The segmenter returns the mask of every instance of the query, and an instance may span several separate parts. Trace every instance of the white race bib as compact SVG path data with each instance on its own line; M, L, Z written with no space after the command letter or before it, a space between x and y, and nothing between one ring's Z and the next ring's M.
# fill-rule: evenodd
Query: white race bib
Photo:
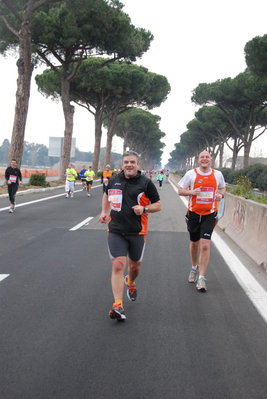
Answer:
M122 190L115 189L112 189L108 190L108 201L110 202L110 206L111 210L118 211L118 212L121 211L122 203Z
M13 175L10 175L9 179L12 183L16 183L17 179L17 176Z
M201 204L210 204L213 202L214 196L214 188L210 187L202 187L201 189L201 193L197 195L196 202L196 203Z

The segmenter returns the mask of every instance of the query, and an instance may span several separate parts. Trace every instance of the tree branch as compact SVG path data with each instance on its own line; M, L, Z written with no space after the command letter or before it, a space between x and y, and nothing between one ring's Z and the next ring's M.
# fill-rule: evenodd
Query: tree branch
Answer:
M77 79L88 75L89 74L104 67L105 66L110 64L111 63L112 63L117 60L121 58L119 57L115 57L111 59L109 59L105 62L99 65L84 73L80 74L76 76Z
M0 17L4 22L9 30L17 37L19 37L19 32L14 28L10 24L6 17L1 13L0 12Z
M15 9L10 3L8 0L1 0L4 4L11 12L18 20L21 24L23 22L23 18Z
M48 3L55 3L60 1L62 0L37 0L39 1L34 0L30 0L29 3L29 7L31 7L31 11L34 12L39 8L44 5Z

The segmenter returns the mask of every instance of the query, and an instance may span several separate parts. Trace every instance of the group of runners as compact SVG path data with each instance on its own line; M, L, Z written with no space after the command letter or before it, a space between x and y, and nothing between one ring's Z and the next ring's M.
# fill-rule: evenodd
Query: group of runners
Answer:
M82 183L83 190L87 190L87 195L89 198L91 194L91 190L93 182L95 176L95 172L92 170L92 166L89 166L87 170L85 165L83 165L82 169L79 174L81 179ZM78 174L74 168L73 164L70 163L65 173L66 179L65 188L66 194L66 198L70 197L69 196L69 194L72 198L74 194L74 189L75 179L77 178Z
M113 304L109 313L109 318L121 321L126 320L123 302L123 292L125 283L128 299L135 302L137 298L136 280L140 272L146 241L148 221L148 214L161 211L161 201L157 190L152 180L139 171L140 165L139 155L133 151L123 153L122 164L122 172L110 179L103 195L102 204L102 211L98 221L102 223L108 223L108 251L112 265L111 284L114 300ZM223 198L226 190L225 183L222 173L211 168L211 155L206 151L202 151L199 156L198 161L199 167L187 172L179 183L178 194L182 196L188 196L187 228L190 236L190 247L191 265L188 279L189 283L196 283L197 290L201 292L207 292L205 275L210 257L210 241L216 222L218 202ZM124 275L128 259L128 265L127 276Z
M126 151L122 157L122 170L114 176L108 164L100 177L103 185L102 210L99 219L100 223L108 223L107 239L108 243L108 251L112 267L111 278L111 285L114 299L109 314L109 318L121 321L126 320L123 302L124 285L126 285L127 295L130 301L136 301L137 297L136 279L140 273L146 242L148 223L148 214L161 211L161 201L156 187L152 180L140 171L140 157L135 151ZM187 226L190 238L190 248L191 265L188 279L189 283L196 283L197 290L201 292L207 292L205 275L210 257L210 240L217 221L218 204L224 196L226 190L224 178L221 172L211 168L211 155L206 151L202 151L198 158L198 167L187 172L178 184L178 195L183 196L188 196L188 208L186 216ZM20 171L16 166L16 161L12 159L11 166L6 169L5 176L8 186L9 199L11 204L9 212L13 212L15 205L15 195L22 178ZM84 166L80 173L83 185L89 196L95 174L90 166L87 171ZM70 163L66 173L66 196L73 195L75 178L78 174ZM128 262L127 275L125 277L125 270Z
M91 189L93 184L95 173L92 169L92 166L89 166L87 170L85 165L83 165L79 175L81 179L83 190L87 190L87 196L90 197L91 193ZM65 189L66 191L66 198L70 196L73 197L75 180L77 178L78 174L74 168L73 164L70 163L65 173L66 177ZM110 167L109 163L102 172L101 175L101 184L103 184L103 192L104 192L109 180L113 176L113 172Z

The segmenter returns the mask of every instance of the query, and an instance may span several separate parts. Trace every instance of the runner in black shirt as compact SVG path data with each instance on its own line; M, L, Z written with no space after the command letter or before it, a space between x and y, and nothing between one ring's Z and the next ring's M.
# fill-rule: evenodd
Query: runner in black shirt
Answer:
M22 182L22 177L21 172L19 168L17 168L17 163L15 159L12 159L11 164L12 165L8 167L5 172L5 177L8 187L8 191L10 203L11 204L10 206L9 213L13 213L13 212L15 208L15 196L19 186Z
M111 284L114 298L114 302L109 314L110 319L125 320L126 318L123 307L123 293L124 281L127 287L127 296L131 301L135 301L137 296L137 291L135 281L139 273L144 252L147 232L148 213L153 213L161 210L161 202L156 188L153 182L138 171L140 165L138 153L132 151L127 151L123 156L122 172L112 177L109 181L106 190L103 195L102 206L102 212L99 219L100 223L107 223L107 214L109 207L111 209L108 222L108 246L112 267ZM128 259L128 275L124 276L127 257Z

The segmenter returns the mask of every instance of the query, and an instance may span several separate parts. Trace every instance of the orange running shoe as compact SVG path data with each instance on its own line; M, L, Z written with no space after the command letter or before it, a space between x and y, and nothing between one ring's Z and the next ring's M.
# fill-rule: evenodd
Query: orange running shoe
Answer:
M112 308L109 313L109 317L112 319L117 319L118 321L122 321L126 320L126 315L125 317L124 309L118 303L114 303L112 307Z
M136 284L132 285L129 285L127 281L128 281L128 276L129 275L125 276L125 283L127 287L127 294L128 298L132 301L135 301L137 298L137 293Z

